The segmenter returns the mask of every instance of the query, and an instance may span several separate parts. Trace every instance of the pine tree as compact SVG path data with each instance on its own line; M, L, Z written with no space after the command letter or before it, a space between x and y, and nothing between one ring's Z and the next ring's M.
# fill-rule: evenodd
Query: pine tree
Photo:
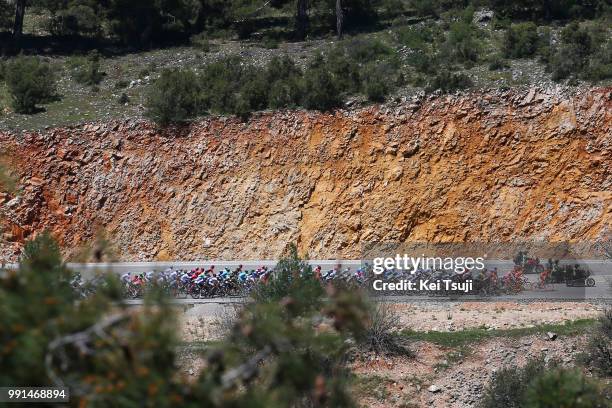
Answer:
M206 354L206 367L195 382L188 382L176 367L177 331L175 313L161 294L153 292L141 309L131 309L120 302L117 282L111 278L92 298L78 301L70 284L73 275L64 265L57 246L49 234L42 234L26 246L18 271L4 271L0 278L0 345L0 383L6 386L68 386L71 391L71 405L93 407L294 407L298 406L339 407L353 406L347 387L349 373L343 362L347 347L347 337L360 337L368 312L361 299L343 291L330 291L326 295L318 282L313 279L293 248L280 263L283 272L270 281L271 290L246 305L228 338L219 346L211 347Z

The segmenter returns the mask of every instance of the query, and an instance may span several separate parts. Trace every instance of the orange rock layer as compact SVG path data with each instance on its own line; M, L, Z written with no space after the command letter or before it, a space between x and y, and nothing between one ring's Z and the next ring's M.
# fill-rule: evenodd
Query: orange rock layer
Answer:
M288 242L295 242L313 258L358 258L364 242L429 241L442 242L535 240L592 240L610 234L612 222L612 178L611 87L565 93L557 89L495 92L430 98L416 103L371 107L355 111L339 111L331 114L296 111L258 114L245 124L236 119L209 119L184 127L159 130L149 123L137 121L89 125L21 134L0 133L0 144L10 167L19 179L19 192L0 196L4 221L3 258L14 259L24 240L48 228L69 254L91 240L101 227L113 241L121 260L259 259L277 257Z

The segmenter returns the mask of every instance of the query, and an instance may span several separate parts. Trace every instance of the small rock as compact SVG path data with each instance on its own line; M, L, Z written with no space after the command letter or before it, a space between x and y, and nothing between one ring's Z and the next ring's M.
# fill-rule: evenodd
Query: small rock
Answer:
M428 389L429 392L433 393L437 393L441 391L441 388L439 386L435 385L431 385Z
M557 334L553 332L547 332L546 334L547 338L549 341L553 341L557 339Z

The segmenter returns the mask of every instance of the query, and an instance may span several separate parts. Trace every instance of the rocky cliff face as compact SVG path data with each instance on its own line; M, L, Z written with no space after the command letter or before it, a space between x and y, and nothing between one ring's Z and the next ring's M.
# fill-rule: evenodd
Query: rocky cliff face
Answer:
M324 114L311 112L284 112L260 114L245 124L233 119L209 119L187 127L161 131L144 122L97 124L25 134L0 134L0 145L20 181L21 193L0 196L5 220L3 249L6 258L17 254L24 239L48 228L69 252L92 239L97 228L104 228L111 236L123 260L276 258L288 242L296 242L314 258L358 258L362 243L378 241L507 241L515 239L588 240L607 234L612 223L612 145L611 122L612 88L599 88L564 94L560 89L495 92L433 98L401 104Z

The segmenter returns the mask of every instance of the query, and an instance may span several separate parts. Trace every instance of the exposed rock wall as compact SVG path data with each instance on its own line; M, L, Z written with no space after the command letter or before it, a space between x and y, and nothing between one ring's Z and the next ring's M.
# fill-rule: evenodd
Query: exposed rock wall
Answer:
M611 87L564 94L560 89L495 92L433 98L414 103L327 114L297 111L259 114L244 124L235 119L210 119L186 127L161 131L145 122L98 124L26 134L0 134L0 145L20 179L21 194L0 196L5 220L3 249L5 256L16 255L24 239L48 228L68 251L91 240L97 228L102 227L111 235L123 260L276 258L288 242L296 242L314 258L358 258L362 243L374 241L507 241L515 239L588 240L607 234L612 223L612 178Z

